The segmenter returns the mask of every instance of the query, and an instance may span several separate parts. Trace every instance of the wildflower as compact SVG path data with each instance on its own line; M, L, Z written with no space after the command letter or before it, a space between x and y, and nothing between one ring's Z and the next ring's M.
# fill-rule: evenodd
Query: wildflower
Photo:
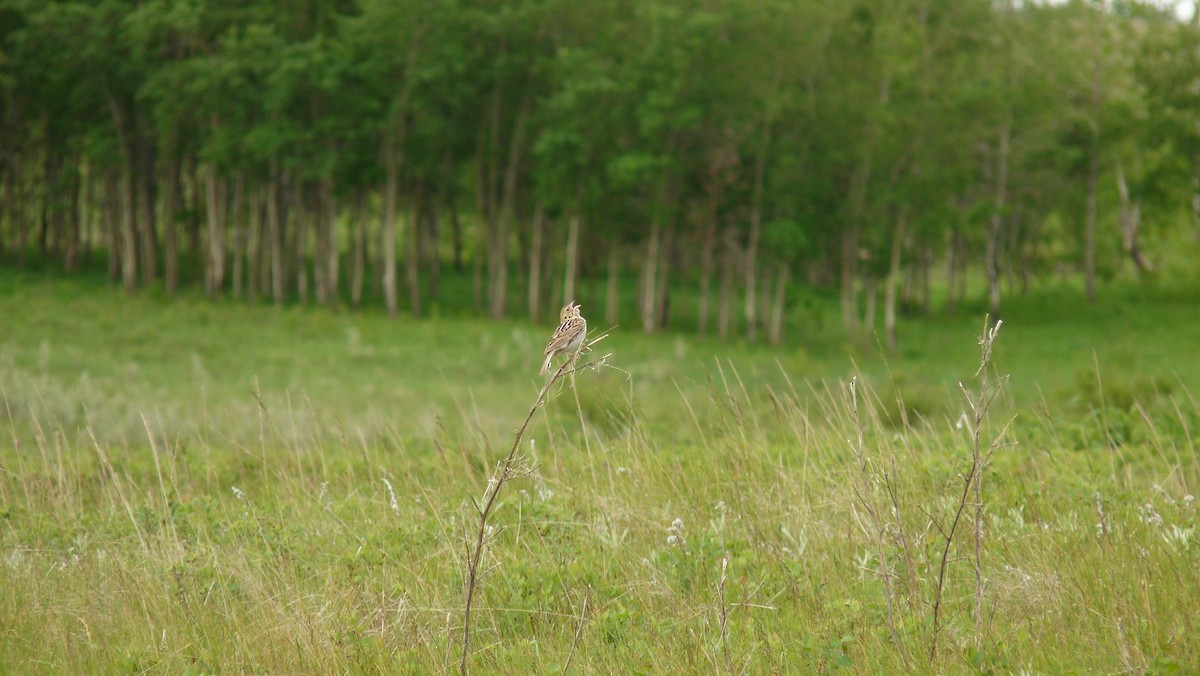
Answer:
M396 516L400 516L400 511L397 499L392 485L388 479L385 477L381 479L387 488L390 498L390 506L393 512Z
M668 530L668 535L667 540L668 544L677 545L682 545L684 542L684 525L681 519L677 517L672 522Z
M232 491L238 500L244 502L246 501L246 497L244 491L237 487L233 485Z
M1163 525L1163 520L1161 516L1156 510L1153 504L1148 503L1138 508L1138 517L1140 521L1157 527Z

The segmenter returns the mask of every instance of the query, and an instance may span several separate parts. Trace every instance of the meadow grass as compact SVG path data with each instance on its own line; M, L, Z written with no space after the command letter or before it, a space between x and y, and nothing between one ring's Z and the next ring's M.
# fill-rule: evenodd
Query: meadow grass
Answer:
M959 383L977 394L981 313L902 323L902 351L888 358L841 344L830 329L817 329L781 351L684 335L644 336L618 329L602 345L611 365L554 385L518 448L531 471L504 486L486 523L467 664L474 671L681 672L1191 672L1200 668L1200 538L1196 506L1200 368L1193 344L1200 322L1187 295L1116 289L1094 307L1064 307L1068 294L1048 289L1008 307L987 376L1004 387L977 429L984 448L998 448L980 474L971 473L974 421ZM0 669L19 673L406 672L458 670L468 548L481 524L475 508L544 381L534 377L550 326L456 318L389 321L376 315L125 295L74 280L0 276L0 379L5 405L0 461ZM983 476L977 502L966 476ZM939 599L940 626L934 637L931 607Z

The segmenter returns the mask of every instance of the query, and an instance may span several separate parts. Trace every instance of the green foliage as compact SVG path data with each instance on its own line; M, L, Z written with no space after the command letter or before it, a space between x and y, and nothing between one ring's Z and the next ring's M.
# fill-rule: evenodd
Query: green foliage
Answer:
M1105 282L1121 277L1137 244L1163 276L1196 275L1194 261L1174 254L1194 227L1189 210L1197 168L1195 28L1144 2L995 3L982 0L811 2L792 0L517 2L378 0L263 2L12 0L0 8L0 177L6 203L0 242L24 266L30 249L69 268L105 252L130 289L169 275L167 289L204 278L213 296L251 286L239 265L268 267L275 301L306 297L314 280L318 302L334 305L347 290L338 270L354 269L355 298L397 294L381 268L403 264L413 310L439 292L441 264L451 251L456 268L486 259L488 294L507 299L510 263L529 270L534 214L543 218L542 281L560 278L567 222L581 218L584 250L649 251L648 233L660 232L665 286L699 276L706 285L726 265L738 268L722 303L743 290L761 294L778 263L823 289L842 277L846 288L888 276L896 224L907 224L896 265L908 277L927 275L948 242L975 265L989 249L1022 280L1083 269ZM381 232L388 203L402 214L396 242ZM595 276L601 259L584 255L576 273ZM767 320L747 310L747 336ZM857 324L857 305L846 300L846 324ZM279 223L264 226L271 200ZM658 265L639 255L633 265Z

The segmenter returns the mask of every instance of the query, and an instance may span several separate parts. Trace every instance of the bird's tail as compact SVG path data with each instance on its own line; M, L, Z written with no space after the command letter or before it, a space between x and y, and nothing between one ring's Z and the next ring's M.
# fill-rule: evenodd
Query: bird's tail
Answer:
M548 371L550 367L554 354L552 353L547 355L543 365L540 372L540 375L545 375Z

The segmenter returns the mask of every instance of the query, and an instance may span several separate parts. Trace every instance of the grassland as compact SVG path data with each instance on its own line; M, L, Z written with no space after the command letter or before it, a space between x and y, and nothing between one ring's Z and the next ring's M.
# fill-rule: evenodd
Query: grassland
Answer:
M537 469L505 486L492 516L472 623L469 665L474 671L681 672L1196 672L1200 664L1200 537L1196 504L1200 434L1200 313L1188 292L1115 288L1089 307L1071 290L1044 289L1009 304L987 377L1010 376L979 428L982 453L997 443L977 500L963 490L972 463L973 425L959 382L978 392L980 310L901 323L901 352L888 357L842 344L819 297L780 351L677 333L646 337L620 327L594 351L612 367L581 372L535 415L519 454ZM551 327L450 317L390 322L377 314L124 295L87 281L0 274L0 382L5 404L0 456L0 670L16 673L427 672L458 669L462 635L466 543L480 522L474 508L539 390L538 354ZM939 598L939 629L933 637L933 603Z

